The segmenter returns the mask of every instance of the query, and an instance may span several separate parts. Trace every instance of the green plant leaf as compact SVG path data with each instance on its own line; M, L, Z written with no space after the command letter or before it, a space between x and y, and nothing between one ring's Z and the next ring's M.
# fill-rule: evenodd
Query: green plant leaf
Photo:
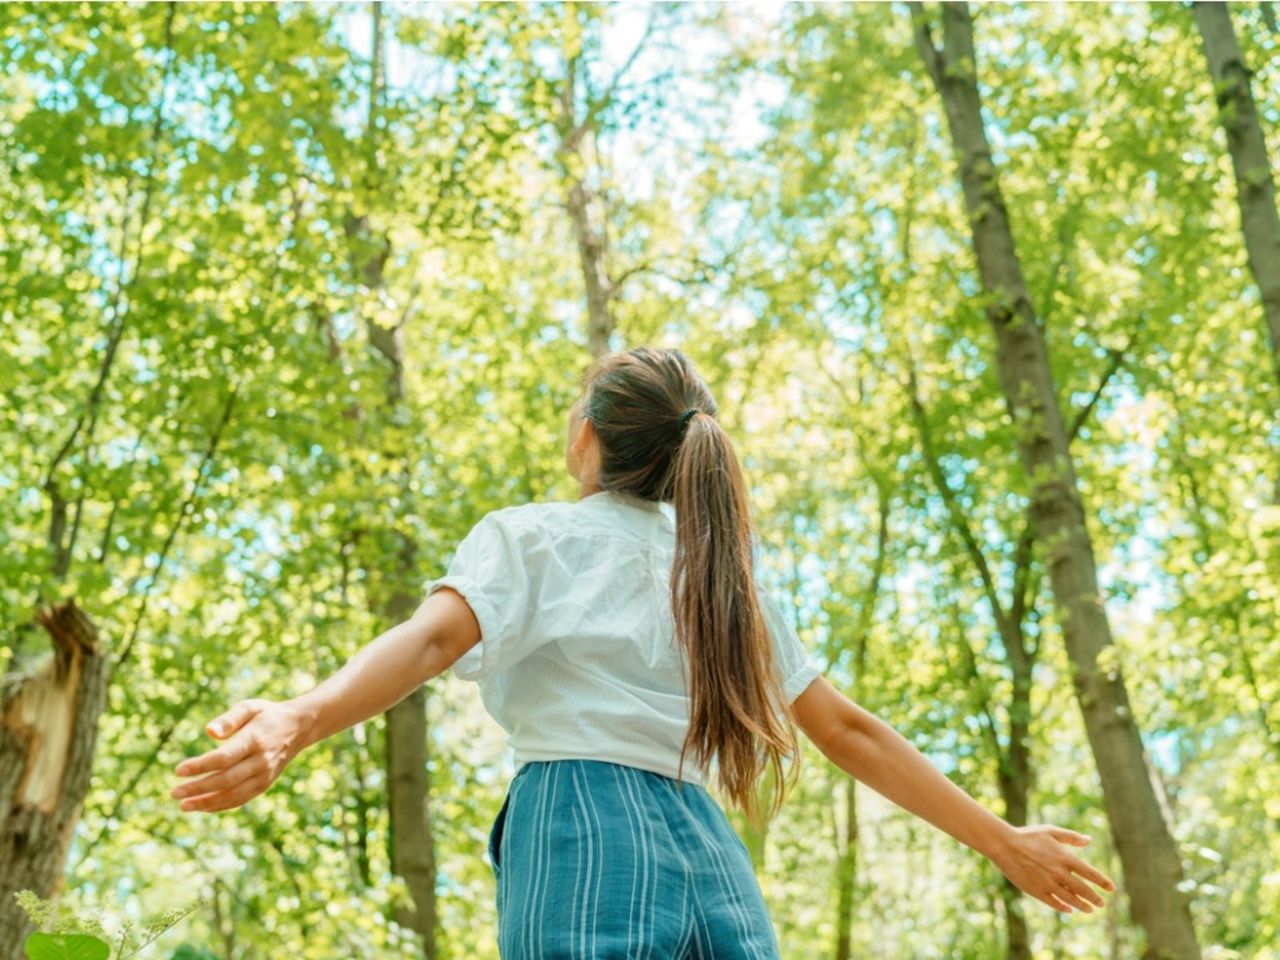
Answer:
M25 949L28 960L108 960L110 953L109 945L96 937L80 934L56 934L34 933L25 941Z

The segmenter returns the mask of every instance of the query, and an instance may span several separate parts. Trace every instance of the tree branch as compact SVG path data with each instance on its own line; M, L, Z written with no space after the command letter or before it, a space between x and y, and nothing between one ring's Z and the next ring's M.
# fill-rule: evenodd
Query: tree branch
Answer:
M931 29L927 13L922 3L917 0L908 3L913 27L913 35L918 52L935 86L940 88L943 80L942 69L942 56L933 42Z
M1131 348L1137 336L1136 332L1130 336L1125 346L1119 349L1107 349L1110 361L1098 385L1087 403L1077 412L1070 425L1067 433L1068 443L1073 441L1097 404L1103 391L1111 379L1123 364L1125 355Z
M158 579L172 547L200 491L205 472L212 460L226 426L230 419L239 387L235 385L228 393L221 417L211 434L209 441L188 494L179 508L178 514L162 547L147 587L143 595L128 636L112 666L113 672L126 662L138 633L148 605L150 596ZM141 572L134 577L130 587L130 594L143 574Z
M931 431L928 426L926 413L919 397L915 369L912 365L908 371L908 391L928 471L944 502L953 528L978 571L987 598L998 626L1003 629L1006 614L1001 604L994 578L984 555L952 490L947 482L934 448Z

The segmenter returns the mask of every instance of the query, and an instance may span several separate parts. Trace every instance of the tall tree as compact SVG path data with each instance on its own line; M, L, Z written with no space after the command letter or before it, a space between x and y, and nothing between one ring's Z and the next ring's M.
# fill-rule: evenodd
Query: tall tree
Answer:
M600 184L605 172L600 167L597 141L602 120L613 103L618 84L644 45L643 36L629 59L602 91L592 89L588 52L598 45L599 15L574 3L564 6L560 34L563 75L559 81L554 126L558 140L554 154L565 188L565 203L577 249L587 308L587 348L593 359L608 353L616 324L611 304L619 289L609 270L607 197Z
M995 336L997 365L1010 416L1019 428L1018 453L1031 482L1031 517L1046 544L1048 573L1073 672L1073 683L1102 784L1108 816L1124 870L1134 918L1147 935L1146 957L1186 960L1200 955L1186 895L1180 890L1183 874L1180 855L1149 775L1145 752L1119 664L1098 661L1114 642L1099 586L1094 552L1043 333L1023 275L986 132L978 88L972 22L966 3L943 4L943 46L935 46L929 18L921 3L910 4L916 47L944 107L959 174L989 320Z
M1249 266L1259 290L1272 351L1273 370L1280 384L1280 221L1275 183L1259 112L1249 83L1252 73L1245 61L1233 27L1230 8L1227 2L1197 2L1191 4L1213 85L1220 122L1225 133L1236 184L1236 195ZM1280 476L1275 478L1277 499L1280 499Z
M385 739L389 853L392 872L405 882L412 905L397 912L397 921L417 933L425 960L436 958L436 861L432 822L428 760L427 687L423 685L386 712ZM388 626L408 619L420 601L417 591L419 548L404 519L413 506L410 478L414 464L400 424L405 423L405 328L413 302L389 322L363 303L369 347L383 363L383 399L374 417L368 419L369 440L392 465L401 510L388 529L371 531L375 543L387 543L381 586L368 595L380 620ZM370 5L371 50L367 96L367 117L363 142L363 180L354 192L356 203L346 214L345 225L356 283L375 299L382 294L386 266L393 252L389 231L376 225L374 206L397 190L384 176L380 158L385 147L380 135L386 85L383 4L375 0Z

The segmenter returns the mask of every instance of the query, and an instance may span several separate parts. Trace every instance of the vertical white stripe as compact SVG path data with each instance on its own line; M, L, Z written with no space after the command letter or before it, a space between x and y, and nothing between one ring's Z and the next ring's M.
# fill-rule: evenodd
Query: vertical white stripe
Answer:
M552 780L551 796L544 828L544 848L551 848L551 852L543 855L543 869L546 875L546 882L542 884L537 914L538 920L536 927L538 934L538 952L539 960L543 957L543 949L547 939L541 932L546 929L542 919L545 912L546 893L551 884L552 878L551 866L554 860L554 846L550 844L547 835L557 815L556 805L562 762L552 761L548 778Z
M694 936L694 920L691 915L690 907L691 895L691 880L687 864L682 859L681 865L684 879L680 897L681 907L678 924L682 935L675 954L679 960L685 960L688 950L690 938Z
M573 821L577 837L575 863L575 881L573 887L573 901L566 933L571 939L574 931L585 927L585 914L583 900L584 885L582 881L583 851L589 841L587 830L585 811L581 810L581 798L578 794L572 808ZM577 794L576 774L571 770L570 775ZM590 857L588 853L587 860L587 874L590 878ZM583 921L577 920L580 913ZM582 938L579 934L580 944Z
M641 885L639 890L640 898L640 911L639 932L641 945L646 951L652 947L652 941L646 942L645 916L645 894L649 886L649 872L651 848L651 833L645 820L645 811L640 789L635 785L640 773L633 768L624 766L623 778L626 784L629 796L635 804L641 828L641 843L640 854L642 858Z
M706 960L703 950L704 937L706 939L708 948L710 948L710 932L695 891L692 897L696 925L700 926L700 931L694 940L697 951L697 960Z
M618 765L611 765L610 770L617 785L619 798L627 817L632 846L634 853L632 886L629 897L628 932L627 957L631 957L631 938L633 927L634 905L636 890L636 876L638 869L638 859L640 855L640 847L630 807L627 801L627 796Z
M594 797L594 790L586 769L581 769L582 780L586 788L586 794L601 843L601 850L598 864L596 869L594 893L593 895L591 952L587 956L594 957L596 950L598 917L600 906L600 887L604 871L606 867L604 834Z
M538 884L541 879L541 870L544 860L542 853L542 842L545 835L546 775L546 764L541 764L538 769L538 805L533 824L533 848L528 866L529 876L525 898L522 904L522 941L525 945L524 953L526 957L532 954L534 926L532 915L532 907Z
M649 922L650 936L645 952L652 951L658 944L658 870L660 863L658 852L658 844L654 829L649 828L649 857L653 864L653 875L649 884ZM635 770L635 779L639 788L644 791L650 804L663 803L661 797L654 796L650 779L659 775Z

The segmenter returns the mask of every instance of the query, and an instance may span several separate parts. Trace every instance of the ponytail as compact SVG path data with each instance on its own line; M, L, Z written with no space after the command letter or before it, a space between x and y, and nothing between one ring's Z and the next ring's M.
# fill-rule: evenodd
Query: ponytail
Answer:
M729 799L756 822L759 814L756 785L766 766L771 767L775 782L784 784L783 759L797 752L796 737L773 654L772 641L760 609L753 572L752 528L745 484L729 438L714 417L700 413L691 417L674 462L673 499L676 515L676 545L672 576L672 610L688 667L691 708L689 731L681 754L681 769L687 751L704 769L715 755L720 786ZM772 817L780 808L785 790L775 790L767 816Z
M754 823L759 823L758 780L769 767L777 784L767 813L771 818L780 808L787 788L783 759L798 755L793 712L784 697L772 640L761 610L753 573L753 532L745 483L729 438L716 419L717 405L682 352L641 347L600 357L584 374L584 415L592 421L601 446L600 486L648 499L671 501L676 513L675 551L671 576L671 607L691 704L688 732L679 757L678 778L687 754L706 772L715 760L721 792Z

